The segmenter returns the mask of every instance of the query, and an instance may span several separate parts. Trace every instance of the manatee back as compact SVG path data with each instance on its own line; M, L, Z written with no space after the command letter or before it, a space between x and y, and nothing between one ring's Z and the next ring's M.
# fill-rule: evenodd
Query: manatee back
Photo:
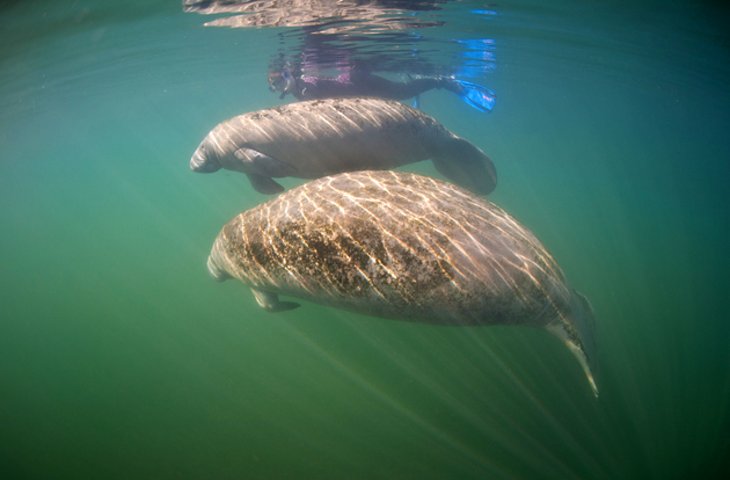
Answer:
M244 146L291 165L301 178L315 178L340 172L367 169L384 169L430 158L438 145L454 136L433 118L397 101L372 98L337 98L292 103L278 107L245 114L234 118L221 125L221 137L230 138L239 148Z
M524 324L545 325L571 298L559 269L552 258L532 234L499 208L455 186L427 177L393 171L367 171L336 175L307 183L240 215L225 226L211 256L229 274L258 289L308 298L318 302L384 317L447 324Z

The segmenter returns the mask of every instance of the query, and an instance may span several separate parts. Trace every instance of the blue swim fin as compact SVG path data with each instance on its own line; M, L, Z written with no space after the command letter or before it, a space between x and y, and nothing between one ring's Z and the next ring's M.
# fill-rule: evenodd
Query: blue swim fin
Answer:
M460 88L459 96L461 97L463 101L474 108L483 112L490 112L496 103L495 92L488 88L477 84L462 80L458 80L454 79L454 81Z
M420 109L421 105L420 102L420 95L416 95L412 100L411 102L411 106L415 109L421 110Z

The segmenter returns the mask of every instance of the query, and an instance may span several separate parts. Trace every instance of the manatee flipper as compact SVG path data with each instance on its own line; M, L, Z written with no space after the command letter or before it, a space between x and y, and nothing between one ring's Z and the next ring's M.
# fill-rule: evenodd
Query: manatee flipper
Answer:
M244 147L237 149L234 153L235 157L248 166L248 170L269 177L287 177L296 175L296 169L291 165L285 162L267 155L256 150Z
M255 190L261 193L266 194L276 194L284 191L284 187L279 184L269 177L257 174L247 173L246 174Z
M492 192L496 186L497 180L496 170L491 160L479 149L466 140L459 137L455 137L440 148L439 153L432 158L433 164L440 173L453 182L481 195L486 195Z
M253 294L258 305L269 312L280 312L294 309L300 306L298 303L292 302L279 301L277 294L263 291L251 288Z

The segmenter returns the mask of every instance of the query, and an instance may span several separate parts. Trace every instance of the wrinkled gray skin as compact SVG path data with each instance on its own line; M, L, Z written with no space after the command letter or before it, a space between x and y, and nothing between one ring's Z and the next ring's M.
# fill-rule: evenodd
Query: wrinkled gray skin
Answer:
M190 161L190 168L195 172L210 173L222 168L246 173L256 191L267 194L279 193L284 189L272 178L293 177L311 179L342 172L375 169L388 169L430 158L439 172L452 181L479 194L489 194L496 187L496 171L490 159L474 145L450 132L430 116L396 101L371 98L339 98L299 102L240 115L218 125L208 134L194 153Z
M393 171L363 171L335 175L306 183L235 217L220 232L208 258L208 269L215 279L236 278L251 288L259 305L270 311L283 311L298 307L296 303L279 301L279 294L307 299L322 304L386 318L450 325L521 325L545 328L560 338L580 362L595 394L597 389L589 366L594 354L592 309L583 296L568 287L559 266L535 236L499 207L451 184L428 177Z

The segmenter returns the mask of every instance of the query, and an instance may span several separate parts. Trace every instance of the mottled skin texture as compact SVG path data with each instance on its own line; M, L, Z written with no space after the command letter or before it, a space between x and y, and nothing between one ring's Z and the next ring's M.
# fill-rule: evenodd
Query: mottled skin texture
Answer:
M509 324L548 327L584 357L592 341L590 308L567 286L560 268L539 241L502 209L458 187L428 177L390 171L367 171L335 175L310 182L241 214L225 225L215 241L207 264L212 275L219 279L235 277L269 300L260 305L277 311L278 293L381 317L449 325L484 325Z
M453 134L431 117L397 101L372 98L339 98L299 102L240 115L218 125L207 135L191 158L190 166L193 171L208 173L223 168L245 173L257 190L263 193L278 193L284 189L271 179L290 176L311 179L342 172L391 168L422 160L431 159L438 170L449 179L479 194L488 194L496 186L496 172L490 159L480 150L467 141Z

